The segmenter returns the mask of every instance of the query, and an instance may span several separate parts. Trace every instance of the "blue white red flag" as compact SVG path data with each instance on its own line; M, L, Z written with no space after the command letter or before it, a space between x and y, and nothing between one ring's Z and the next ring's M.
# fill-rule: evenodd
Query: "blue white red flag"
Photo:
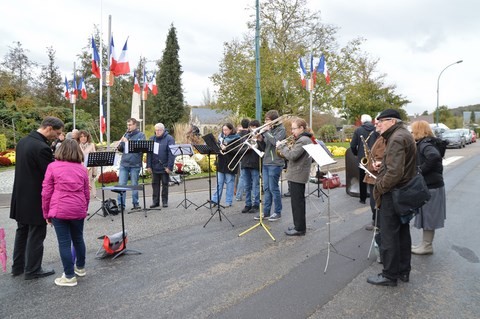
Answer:
M148 83L146 75L146 71L144 68L143 81L143 89L144 93L143 93L145 98L144 98L145 100L148 95Z
M111 38L110 49L110 58L109 65L110 63L109 69L114 72L115 68L116 68L117 62L115 55L115 50L114 45L113 34Z
M103 134L106 132L106 126L105 111L105 107L102 101L102 107L100 109L100 133Z
M65 86L64 95L67 100L71 99L70 98L70 95L68 81L65 75Z
M301 78L301 83L303 88L306 88L306 78L305 80L306 71L301 57L300 56L299 63L299 67L300 65L299 71Z
M152 78L150 79L149 84L148 83L150 89L152 93L152 94L156 96L158 93L158 89L156 83L156 74L153 74Z
M82 99L87 99L87 96L86 85L84 81L84 80L83 76L80 81L78 91L79 89Z
M127 51L127 47L128 37L121 52L121 53L118 59L114 68L112 69L111 67L111 72L112 70L115 76L116 76L130 73L129 60L128 62Z
M97 78L101 78L100 67L99 69L100 61L99 55L94 39L92 35L92 66L91 70L93 75Z
M322 54L320 58L319 63L316 69L317 72L320 73L324 74L325 78L327 84L330 84L330 80L331 81L329 72L325 59L324 55Z
M74 73L74 79L72 85L73 90L73 94L75 97L75 99L78 95L77 83L76 79L76 75Z
M136 76L136 72L134 70L134 92L140 94L141 92L140 86L138 80Z

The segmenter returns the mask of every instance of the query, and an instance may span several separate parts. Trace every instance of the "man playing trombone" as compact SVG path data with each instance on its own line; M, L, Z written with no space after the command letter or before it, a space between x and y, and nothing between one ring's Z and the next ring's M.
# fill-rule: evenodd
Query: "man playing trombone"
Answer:
M257 138L257 140L264 144L265 154L263 160L263 188L265 196L263 209L264 219L266 218L270 221L276 221L281 218L282 208L281 194L279 186L279 180L284 164L284 159L279 156L276 151L276 142L286 139L286 131L284 126L279 119L279 114L277 110L270 110L265 115L265 125L261 127L260 134ZM274 213L270 216L270 212L274 205ZM256 220L260 219L260 215L254 217Z

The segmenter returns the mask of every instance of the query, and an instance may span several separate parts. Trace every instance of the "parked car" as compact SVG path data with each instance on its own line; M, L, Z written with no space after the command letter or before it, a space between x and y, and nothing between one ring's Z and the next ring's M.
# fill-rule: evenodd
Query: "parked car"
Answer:
M472 138L472 143L475 143L476 141L477 136L475 131L473 130L471 130Z
M466 144L471 144L472 142L472 138L471 131L468 129L458 129L454 130L460 132L465 139Z
M465 147L466 143L465 141L465 137L462 135L460 131L454 130L446 130L442 135L442 139L448 141L447 148L459 148Z
M441 138L443 133L448 130L450 129L445 125L441 123L437 123L439 124L430 124L430 126L432 130L436 137L437 137Z

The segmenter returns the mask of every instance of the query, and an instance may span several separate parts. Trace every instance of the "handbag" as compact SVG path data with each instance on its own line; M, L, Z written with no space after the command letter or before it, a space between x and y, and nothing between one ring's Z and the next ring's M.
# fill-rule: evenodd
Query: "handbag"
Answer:
M405 185L401 187L393 189L392 192L393 205L396 213L402 216L410 215L418 213L418 210L432 197L421 172L417 172L417 174Z
M322 179L322 183L323 189L332 189L340 186L341 185L340 178L338 175L339 174L332 174L331 177L326 177Z

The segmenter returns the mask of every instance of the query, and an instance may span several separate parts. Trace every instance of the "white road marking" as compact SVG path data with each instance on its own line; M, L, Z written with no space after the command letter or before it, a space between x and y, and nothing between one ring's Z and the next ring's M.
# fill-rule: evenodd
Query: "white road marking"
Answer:
M446 166L464 157L462 156L451 156L453 157L444 158L442 162L443 166Z

